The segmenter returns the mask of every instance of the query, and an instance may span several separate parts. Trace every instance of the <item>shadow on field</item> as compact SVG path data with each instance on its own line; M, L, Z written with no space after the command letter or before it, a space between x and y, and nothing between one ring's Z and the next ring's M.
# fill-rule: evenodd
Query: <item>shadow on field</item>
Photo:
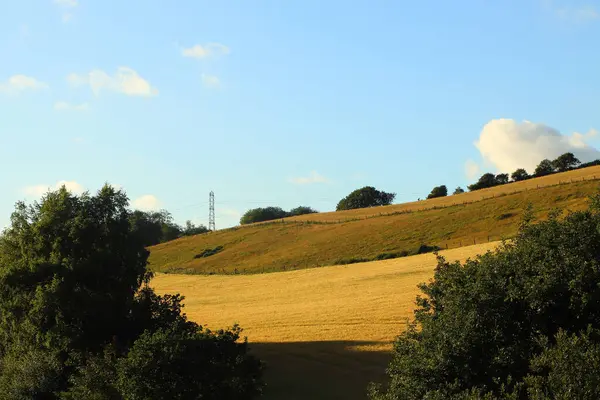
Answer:
M325 341L323 342L250 343L251 351L267 364L264 377L267 384L263 398L268 400L283 399L297 400L302 399L367 399L366 390L369 382L386 382L385 370L391 358L391 353L382 349L382 342L352 341Z

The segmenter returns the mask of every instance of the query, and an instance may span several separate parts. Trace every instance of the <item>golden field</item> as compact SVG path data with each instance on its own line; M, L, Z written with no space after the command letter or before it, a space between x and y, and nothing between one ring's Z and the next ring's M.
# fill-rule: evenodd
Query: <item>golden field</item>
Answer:
M598 190L598 181L592 180L596 171L600 177L600 166L583 169L479 191L420 202L429 209L410 210L411 203L334 213L317 214L303 217L317 220L309 222L291 218L274 222L243 226L180 239L150 247L150 268L155 271L174 273L249 273L285 271L344 263L353 258L372 260L383 253L414 252L422 244L453 248L507 238L515 234L524 209L528 203L532 203L537 218L544 219L552 208L577 210L587 208L587 197ZM224 250L212 256L195 260L194 256L206 249L212 249L222 245ZM336 223L329 220L339 214L354 219ZM565 183L584 177L589 180Z
M415 297L418 293L417 284L431 279L436 260L432 253L390 260L277 273L233 276L219 275L208 276L190 275L158 274L151 283L158 293L180 293L185 296L185 311L190 319L214 329L225 327L238 323L242 326L254 352L268 364L266 399L364 399L367 382L383 380L392 340L403 330L406 319L412 315ZM463 260L496 248L497 242L448 250L441 253L449 260Z
M380 207L305 215L289 218L290 220L303 221L341 221L403 212L410 212L470 203L502 196L560 184L588 180L600 179L600 165L551 175L508 184L450 196ZM448 190L451 194L455 188L449 187Z

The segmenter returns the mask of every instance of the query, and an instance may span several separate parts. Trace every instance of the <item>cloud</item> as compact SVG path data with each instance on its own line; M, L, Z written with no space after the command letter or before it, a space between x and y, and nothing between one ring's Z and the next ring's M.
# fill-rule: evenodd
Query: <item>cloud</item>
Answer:
M162 203L153 195L143 195L132 202L133 206L137 209L144 211L154 211L160 209Z
M11 76L5 83L0 82L0 93L13 94L18 94L24 91L29 90L34 91L48 88L47 84L36 79L35 78L20 74Z
M202 82L205 87L213 88L217 88L220 87L220 79L216 76L212 75L202 74L201 76Z
M479 172L480 172L480 168L478 164L472 160L467 160L464 167L465 169L465 174L469 179L473 179L478 176Z
M589 5L577 5L571 4L563 5L551 0L544 0L543 3L546 9L550 10L554 15L563 20L571 22L580 23L596 20L600 18L600 14L597 9Z
M63 9L67 10L68 9L72 9L78 6L78 1L76 0L54 0L55 4ZM73 19L73 14L69 12L64 12L62 16L62 20L65 24Z
M136 71L128 67L119 67L115 75L111 76L102 70L93 70L85 75L81 75L73 73L67 76L67 81L74 86L89 85L93 93L97 96L103 90L111 91L131 96L137 96L148 97L158 95L158 90L150 85L150 83L139 75Z
M584 134L576 132L569 135L563 135L558 131L546 125L525 121L520 123L511 119L496 119L487 123L482 130L478 141L474 143L486 163L495 167L498 172L510 173L519 168L524 168L531 173L542 159L553 159L567 152L571 152L583 162L594 160L600 158L600 152L586 143L589 139L598 135L598 131L592 129Z
M78 182L61 180L56 183L57 184L51 185L42 184L36 185L28 186L23 189L24 194L30 197L38 198L50 191L54 191L59 189L64 185L67 190L74 194L80 195L85 192L85 188L80 184Z
M66 103L68 102L59 101L54 104L54 109L57 111L85 111L89 110L89 104L87 103L75 104Z
M68 8L72 8L77 6L78 5L78 1L76 0L54 0L54 3L60 6Z
M295 177L290 179L290 182L296 184L302 185L306 184L321 183L326 183L330 181L325 177L321 175L317 172L316 171L312 171L307 177Z
M230 53L229 47L219 43L209 43L205 45L195 45L189 48L182 48L181 52L184 57L194 58L199 59L208 58L217 56L226 55Z

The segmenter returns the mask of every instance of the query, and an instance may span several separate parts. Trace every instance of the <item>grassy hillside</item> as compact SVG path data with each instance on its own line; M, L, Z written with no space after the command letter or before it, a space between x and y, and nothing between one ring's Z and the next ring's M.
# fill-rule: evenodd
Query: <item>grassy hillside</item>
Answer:
M583 169L445 198L383 207L303 216L267 223L249 225L181 239L151 247L150 266L155 271L175 273L251 273L288 270L330 265L354 259L373 259L385 253L413 252L422 244L451 248L497 240L514 235L526 204L532 202L537 218L544 218L552 208L581 209L586 207L587 197L598 189L597 175L600 179L600 166Z
M243 327L254 351L268 363L266 399L364 399L367 382L382 380L389 358L390 343L403 329L405 319L411 316L418 290L416 284L430 280L436 258L431 254L410 257L376 262L270 274L227 276L203 276L160 274L151 282L158 293L181 293L186 297L184 310L191 319L213 328L229 326L237 321ZM496 242L450 250L441 253L450 260L462 260L495 248Z

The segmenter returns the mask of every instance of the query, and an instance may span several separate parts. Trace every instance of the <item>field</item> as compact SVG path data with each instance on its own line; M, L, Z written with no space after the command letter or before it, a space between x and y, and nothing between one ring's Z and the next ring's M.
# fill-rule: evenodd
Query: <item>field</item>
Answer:
M333 213L323 213L240 227L180 239L151 247L150 266L155 271L174 273L242 273L252 273L294 270L364 260L373 260L386 254L405 252L414 253L422 244L444 248L455 248L471 244L486 243L515 235L525 205L532 202L537 218L544 219L552 208L575 210L585 208L588 196L598 190L596 175L600 178L600 166L568 172L459 195L419 202ZM199 253L222 246L222 251L208 257L195 258Z
M418 283L429 281L435 266L435 258L432 253L410 257L374 262L268 274L226 276L222 275L205 276L193 275L158 274L152 284L159 294L180 292L186 297L184 310L191 319L212 328L227 327L236 322L242 326L254 352L268 363L266 399L365 399L365 387L371 381L383 381L393 338L402 331L405 319L412 315ZM448 260L463 260L496 248L497 242L442 251Z

